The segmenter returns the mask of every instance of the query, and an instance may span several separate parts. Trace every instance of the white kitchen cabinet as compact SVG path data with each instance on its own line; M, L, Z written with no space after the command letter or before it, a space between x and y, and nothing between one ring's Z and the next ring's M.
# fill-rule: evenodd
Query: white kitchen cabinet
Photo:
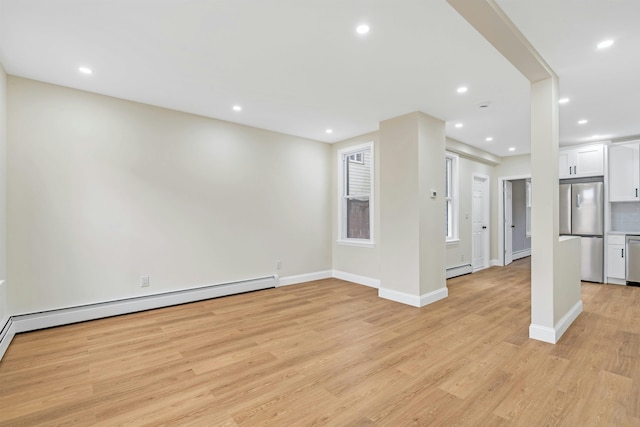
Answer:
M624 257L625 245L613 244L608 245L608 271L607 276L611 278L615 278L623 280L625 279L625 259Z
M639 201L640 181L640 143L631 143L633 144L613 145L609 146L609 201L614 202Z
M592 144L592 145L564 148L560 149L559 156L559 178L573 178L597 176L604 176L604 144Z

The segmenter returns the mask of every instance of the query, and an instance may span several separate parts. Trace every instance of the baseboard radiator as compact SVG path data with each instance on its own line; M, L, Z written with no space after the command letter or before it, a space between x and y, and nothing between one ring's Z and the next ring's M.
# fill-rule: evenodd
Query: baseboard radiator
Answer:
M446 273L446 278L448 279L471 273L472 273L472 268L471 264L464 264L466 265L462 265L454 267L447 268Z
M2 329L0 336L0 361L15 334L30 331L120 315L210 299L276 287L277 280L275 275L261 278L209 286L113 301L21 315L11 316Z

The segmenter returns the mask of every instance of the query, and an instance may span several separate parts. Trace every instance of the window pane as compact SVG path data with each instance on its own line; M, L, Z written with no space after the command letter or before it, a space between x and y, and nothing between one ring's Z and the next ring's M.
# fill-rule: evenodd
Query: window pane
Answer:
M346 156L345 167L345 196L369 196L371 189L371 180L370 176L371 170L371 159L370 150L363 150L363 151L351 154Z
M347 238L364 239L370 239L369 208L369 199L347 199Z
M451 197L451 183L452 163L452 159L446 157L445 183L445 197Z

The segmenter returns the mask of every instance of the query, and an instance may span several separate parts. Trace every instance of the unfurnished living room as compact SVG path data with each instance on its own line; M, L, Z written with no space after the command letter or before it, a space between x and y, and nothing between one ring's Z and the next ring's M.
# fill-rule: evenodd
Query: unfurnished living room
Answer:
M637 89L640 1L529 0L161 1L0 0L0 426L190 425L241 426L369 425L480 426L640 426L640 93Z

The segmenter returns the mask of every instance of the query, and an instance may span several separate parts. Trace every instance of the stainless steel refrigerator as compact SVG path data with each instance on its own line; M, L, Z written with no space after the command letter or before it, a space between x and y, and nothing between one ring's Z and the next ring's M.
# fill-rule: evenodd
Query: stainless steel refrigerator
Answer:
M561 181L560 188L560 235L581 236L582 259L581 266L582 280L602 283L604 278L604 187L603 182L569 182Z

